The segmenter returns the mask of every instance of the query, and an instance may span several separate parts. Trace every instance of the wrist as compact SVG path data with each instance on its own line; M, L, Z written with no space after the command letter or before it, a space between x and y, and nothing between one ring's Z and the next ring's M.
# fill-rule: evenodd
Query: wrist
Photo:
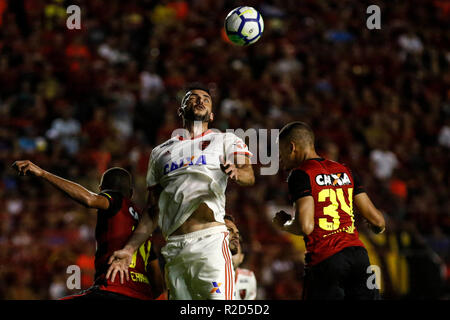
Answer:
M131 255L133 255L134 251L136 251L136 248L135 250L134 246L127 244L129 245L127 245L122 249Z
M372 231L376 234L380 234L384 232L385 231L385 227L381 227L372 225L371 226Z

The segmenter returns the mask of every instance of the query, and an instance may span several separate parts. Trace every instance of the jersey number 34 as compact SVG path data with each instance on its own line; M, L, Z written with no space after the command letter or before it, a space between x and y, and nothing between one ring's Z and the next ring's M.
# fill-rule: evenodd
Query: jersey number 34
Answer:
M333 218L331 222L326 218L319 218L319 227L324 230L329 231L334 231L338 229L340 225L340 219L341 217L338 211L339 208L346 213L351 216L352 225L345 231L353 233L354 228L353 201L353 188L348 188L348 205L344 195L344 191L342 188L334 189L329 188L321 190L318 195L318 202L325 202L329 198L331 204L323 208L323 213Z

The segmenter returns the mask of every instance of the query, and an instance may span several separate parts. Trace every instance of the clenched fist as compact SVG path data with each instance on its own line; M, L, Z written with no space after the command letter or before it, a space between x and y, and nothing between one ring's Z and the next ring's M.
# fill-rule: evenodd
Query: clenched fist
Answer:
M278 212L277 212L275 216L272 221L275 226L279 228L282 228L286 222L291 220L292 219L291 215L282 210Z

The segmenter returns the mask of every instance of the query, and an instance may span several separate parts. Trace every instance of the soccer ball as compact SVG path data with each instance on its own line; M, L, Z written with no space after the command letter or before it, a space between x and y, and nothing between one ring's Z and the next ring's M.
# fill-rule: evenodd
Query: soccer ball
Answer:
M246 46L254 43L260 39L264 29L264 24L263 19L260 13L252 7L245 6L241 6L230 11L226 18L224 27L229 40L233 43L240 46Z

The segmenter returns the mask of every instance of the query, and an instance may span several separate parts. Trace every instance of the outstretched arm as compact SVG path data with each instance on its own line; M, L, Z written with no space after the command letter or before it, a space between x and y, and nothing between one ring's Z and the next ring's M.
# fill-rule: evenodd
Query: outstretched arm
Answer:
M87 207L92 208L105 210L109 208L109 201L104 197L94 193L88 190L82 186L69 180L64 179L49 172L44 170L30 161L28 160L20 160L22 161L17 161L12 165L19 173L19 175L33 175L41 178L49 182L55 187L63 192L71 198L81 204Z
M106 275L107 280L110 276L113 283L118 272L122 284L124 277L129 281L128 268L131 262L133 253L149 238L156 228L158 219L159 212L158 203L161 190L161 186L158 185L149 189L147 204L147 207L137 227L123 249L114 252L108 262L110 265Z

